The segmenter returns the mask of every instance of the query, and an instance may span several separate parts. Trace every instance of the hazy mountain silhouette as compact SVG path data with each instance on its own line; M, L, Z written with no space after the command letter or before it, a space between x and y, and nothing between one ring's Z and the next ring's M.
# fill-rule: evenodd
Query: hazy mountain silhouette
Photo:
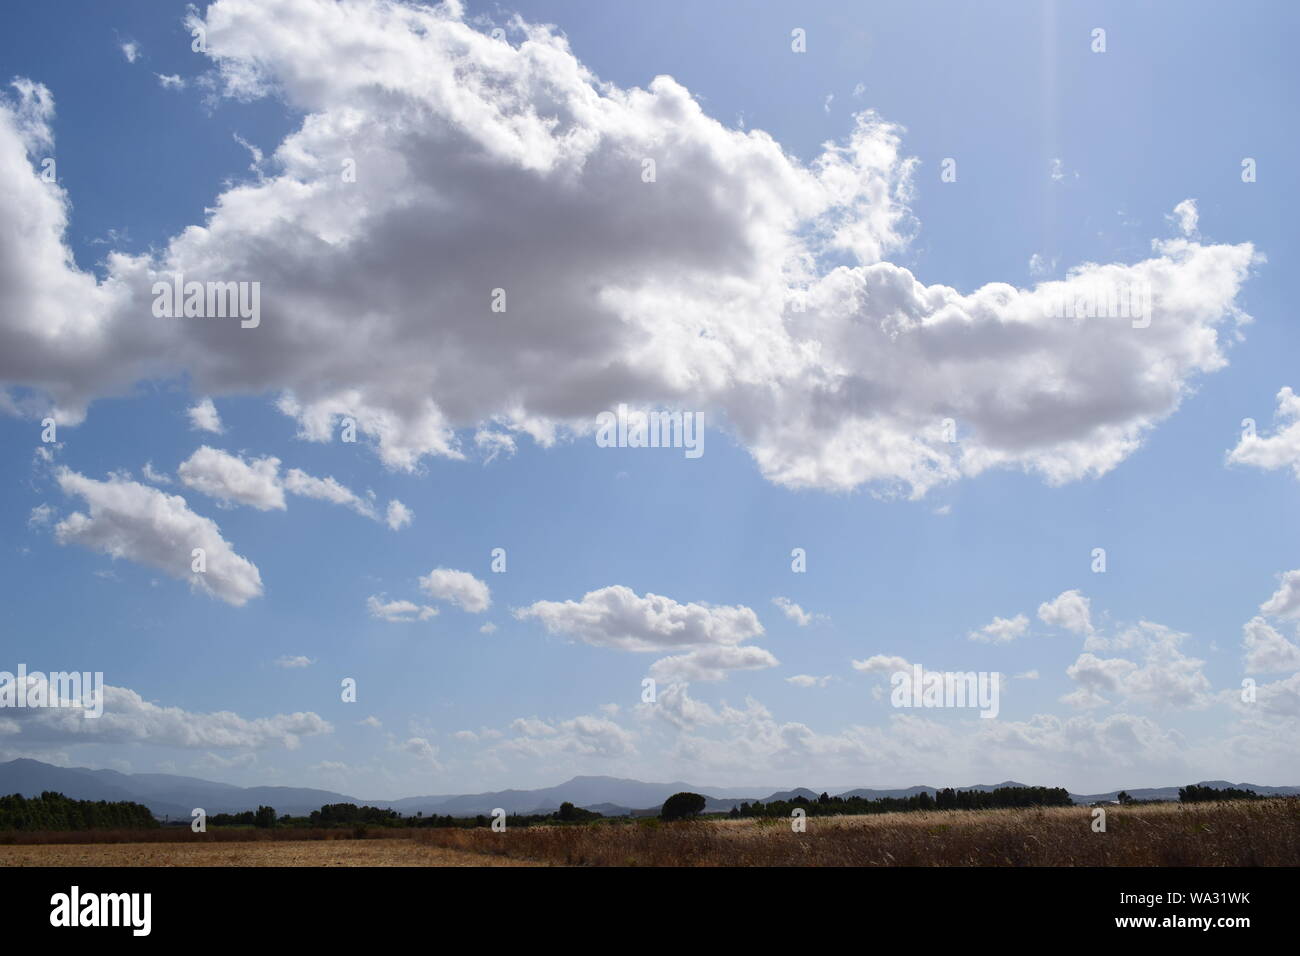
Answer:
M60 767L25 758L0 763L0 795L17 793L32 797L50 789L75 799L133 801L146 805L158 816L189 819L192 809L200 806L210 814L254 810L261 805L273 806L278 814L304 815L328 803L354 803L394 809L405 815L487 815L500 806L510 813L552 812L565 801L612 816L634 811L653 812L673 793L687 790L707 796L707 812L726 811L743 802L786 800L799 796L815 801L823 790L801 789L710 787L681 782L655 783L605 776L578 776L556 786L530 790L509 790L462 795L426 795L392 800L360 798L328 790L274 786L242 787L187 776ZM935 794L934 786L917 786L900 789L857 789L832 791L832 795L870 799L913 796L923 792ZM1279 787L1221 781L1201 781L1200 785L1218 788L1234 787L1268 795L1300 795L1300 786ZM1179 787L1127 789L1136 800L1177 800ZM1119 791L1088 795L1070 794L1077 804L1114 800ZM1000 787L1026 786L1012 781L991 785L980 784L956 789L988 791Z

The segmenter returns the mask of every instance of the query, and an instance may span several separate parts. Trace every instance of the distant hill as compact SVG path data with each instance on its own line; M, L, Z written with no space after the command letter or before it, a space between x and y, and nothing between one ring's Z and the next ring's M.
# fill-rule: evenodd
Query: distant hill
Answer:
M1266 786L1249 783L1232 783L1221 780L1198 781L1197 785L1211 787L1215 789L1235 788L1252 791L1265 796L1287 796L1300 795L1300 787L1276 786ZM1126 789L1127 794L1137 800L1177 801L1180 786L1172 787ZM1099 794L1085 795L1071 794L1071 798L1078 804L1113 802L1121 791L1117 790Z
M59 767L29 759L22 758L0 764L0 793L35 796L46 790L56 791L75 799L120 801L129 800L144 804L160 818L189 819L193 808L202 807L209 813L240 812L264 805L273 806L278 813L305 814L327 803L356 802L354 798L334 792L307 788L263 787L244 788L190 777L162 774L125 774L117 771Z
M281 814L304 815L329 803L349 803L393 809L402 814L470 816L489 813L499 806L511 814L552 813L565 801L607 815L653 815L669 795L685 790L706 796L706 812L726 812L743 802L789 800L799 796L815 801L822 791L799 787L791 789L711 787L681 782L655 783L605 776L579 776L556 786L531 790L510 790L462 795L426 795L392 800L359 798L331 791L308 788L264 786L246 788L187 776L62 767L22 758L0 764L0 795L16 793L34 797L49 789L74 799L119 801L128 800L144 804L160 818L189 819L193 808L202 807L209 813L236 813L268 805ZM932 785L897 789L855 789L830 793L836 796L876 799L884 797L903 798L937 791ZM1300 786L1270 786L1222 781L1199 781L1201 786L1243 788L1265 795L1300 795ZM1128 789L1129 795L1142 800L1178 800L1178 787ZM1090 795L1070 794L1080 804L1114 801L1119 791ZM1001 787L1017 787L1026 785L1008 781L991 785L980 784L955 789L988 791Z

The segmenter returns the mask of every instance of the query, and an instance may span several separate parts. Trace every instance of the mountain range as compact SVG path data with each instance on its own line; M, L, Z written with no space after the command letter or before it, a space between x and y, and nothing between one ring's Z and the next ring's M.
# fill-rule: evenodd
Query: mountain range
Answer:
M475 794L415 796L394 800L360 798L328 790L274 786L242 787L173 774L123 773L114 770L61 767L22 757L0 764L0 795L19 793L29 797L53 790L73 799L131 801L146 805L158 817L189 820L193 808L202 807L210 814L241 812L268 804L280 814L303 815L330 803L349 803L393 809L404 815L431 814L461 816L487 814L499 806L509 813L552 812L565 801L607 815L654 814L669 795L684 790L706 795L706 812L724 812L743 802L788 800L800 795L814 801L821 792L803 788L787 789L712 787L681 782L655 783L605 776L579 776L556 786L530 790L508 790ZM898 789L852 789L831 795L862 798L907 797L937 791L929 785ZM1300 787L1201 781L1200 786L1244 788L1265 795L1300 795ZM1129 796L1143 800L1178 800L1178 786L1128 789ZM1113 802L1120 790L1088 795L1070 794L1076 803ZM989 785L979 784L957 789L986 791L1001 787L1026 786L1012 781Z

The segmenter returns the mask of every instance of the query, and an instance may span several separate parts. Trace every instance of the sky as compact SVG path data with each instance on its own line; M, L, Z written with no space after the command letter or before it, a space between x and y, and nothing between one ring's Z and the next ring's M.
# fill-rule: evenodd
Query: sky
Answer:
M1300 339L1286 290L1295 254L1295 60L1284 47L1300 16L1288 3L888 3L424 4L370 0L222 0L209 4L86 1L8 8L0 44L0 544L5 613L0 670L103 672L105 709L0 707L0 758L335 790L370 799L548 786L580 773L731 787L959 786L1011 779L1085 793L1209 780L1300 785L1300 402L1294 364ZM677 411L703 423L701 455L680 447L607 447L600 425L617 409ZM897 707L893 675L914 668L997 680L996 715L967 706ZM241 315L169 314L163 301L178 281L237 284L246 297ZM1052 310L1100 289L1144 292L1144 316Z

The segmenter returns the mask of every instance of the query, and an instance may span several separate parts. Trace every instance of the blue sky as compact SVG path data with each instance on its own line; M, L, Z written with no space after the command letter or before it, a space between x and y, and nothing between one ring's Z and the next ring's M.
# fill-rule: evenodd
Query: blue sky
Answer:
M884 786L1021 780L1085 792L1223 778L1278 785L1299 783L1296 547L1299 441L1273 413L1300 345L1286 294L1295 194L1290 5L1095 3L976 9L959 3L603 5L543 2L412 13L449 44L384 48L392 24L369 3L270 2L286 16L263 22L253 3L225 0L202 10L210 54L192 52L184 3L85 3L6 10L0 66L48 90L48 109L10 87L0 136L19 143L24 116L49 132L20 141L28 167L0 166L15 188L0 205L6 223L64 208L67 264L26 233L0 240L4 274L54 276L0 298L5 337L0 573L9 584L2 669L99 670L114 688L103 722L0 714L0 755L254 783L315 785L372 798L548 785L577 772L722 785ZM1024 290L1117 263L1167 290L1150 329L1070 334L1034 327L1035 346L981 366L961 363L1034 325L1014 308L977 299L989 282ZM260 329L164 333L139 306L150 276L185 262L261 282L266 310ZM656 105L617 116L562 111L561 129L599 134L615 155L662 142L659 182L607 181L605 151L578 162L527 124L573 93L570 57L619 91L652 90ZM241 603L209 594L154 547L161 496L176 496L257 569L261 585ZM472 44L458 67L492 76L505 116L524 100L518 152L484 107L420 85L468 31L504 26L513 52L527 46L511 14L554 27L548 56L506 58ZM602 286L608 308L571 318L561 293L505 332L437 298L480 265L512 290ZM703 410L706 451L597 447L589 423L617 401ZM894 657L935 670L1004 673L998 718L966 709L896 710L887 691ZM775 269L770 250L795 246L813 256L816 327L762 317L718 292ZM913 351L920 327L873 309L902 269L985 322ZM849 166L885 192L838 207L814 173L826 142L848 144L865 110L881 121L857 141L887 158ZM314 185L333 135L361 151L364 216ZM954 407L964 464L940 469L902 430L941 407ZM656 660L717 649L763 648L717 677ZM285 502L262 510L234 489L246 464L273 456L279 470L259 490ZM291 468L351 489L355 508L285 490ZM822 349L808 369L767 374L797 349L764 345L774 327ZM833 316L835 266L869 289L862 312ZM840 215L866 223L872 249L811 239ZM48 341L23 325L45 307L88 324ZM647 595L660 595L693 643L655 632ZM1071 590L1087 600L1087 624L1038 611ZM385 621L369 598L437 609L426 620ZM333 439L347 399L365 407L357 444ZM710 325L713 352L672 326L678 310ZM670 75L715 126L685 116L658 76ZM1025 615L1013 640L971 640L973 631ZM827 404L800 384L833 368L840 384ZM210 397L222 430L197 429L189 410ZM38 177L42 157L55 157L62 207ZM470 576L491 592L483 612L459 588ZM418 350L444 326L458 335L432 357ZM396 530L384 518L396 498L414 517ZM435 568L463 572L452 584L420 584ZM587 595L632 594L621 614ZM59 419L57 446L40 441L44 415ZM870 340L862 329L898 322L900 335ZM655 672L660 699L643 704L641 679ZM102 514L69 476L96 483ZM1259 701L1238 700L1245 677L1260 684ZM343 677L357 680L357 702L339 700ZM806 549L807 572L791 572L791 549ZM191 455L215 448L205 480ZM939 180L944 158L957 160L956 182ZM1242 182L1242 158L1256 159L1257 181ZM506 573L491 570L492 549L506 549ZM1170 218L1190 198L1193 224ZM426 223L446 213L449 239ZM1247 417L1261 436L1238 443ZM492 456L484 431L509 445Z

